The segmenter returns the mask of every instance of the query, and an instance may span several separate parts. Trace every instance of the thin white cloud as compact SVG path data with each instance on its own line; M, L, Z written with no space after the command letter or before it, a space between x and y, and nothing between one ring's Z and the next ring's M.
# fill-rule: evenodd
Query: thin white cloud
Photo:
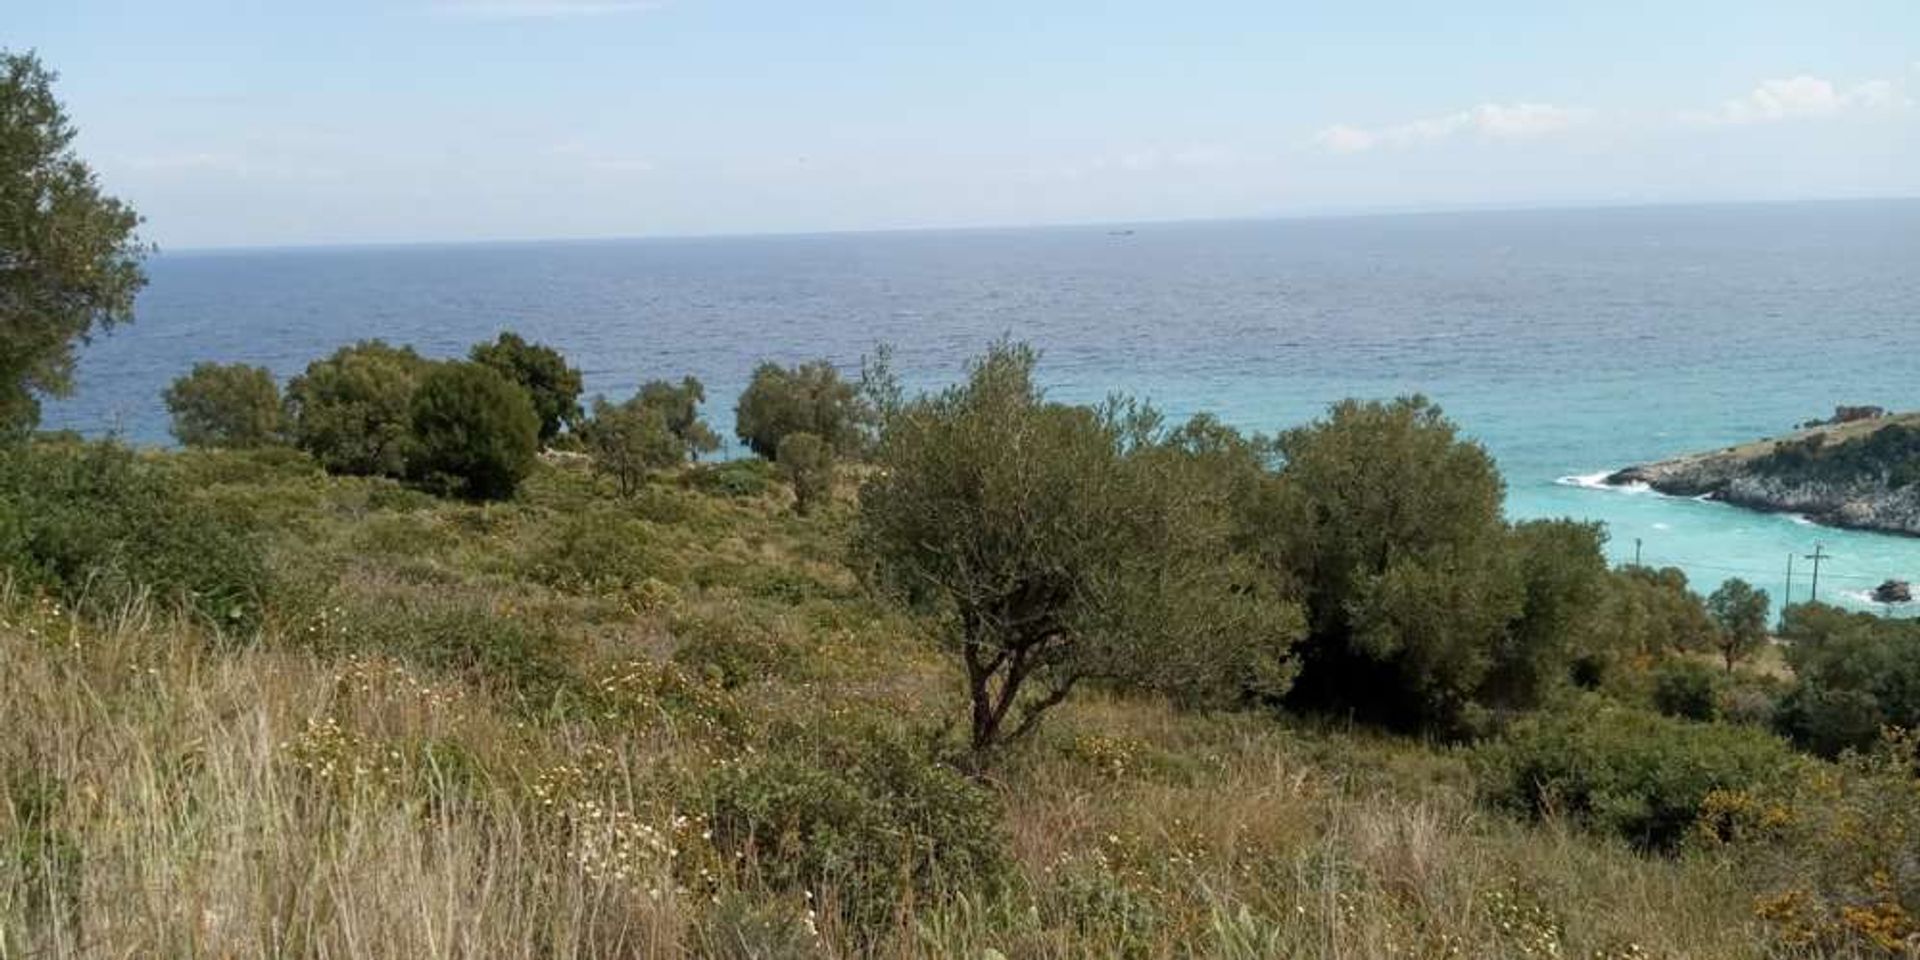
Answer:
M1334 153L1356 153L1381 148L1404 148L1446 140L1462 135L1476 135L1484 139L1505 141L1531 139L1562 132L1587 120L1591 114L1587 110L1540 103L1518 102L1510 104L1486 103L1452 113L1379 128L1366 128L1340 123L1322 130L1313 138L1319 146Z
M233 179L313 180L334 178L340 175L337 169L300 160L289 160L282 157L258 157L229 152L200 151L195 152L131 155L108 159L105 165L133 174L169 177L214 176Z
M449 16L478 19L549 19L600 16L648 11L663 6L662 0L443 0L432 7L435 12Z
M1765 80L1745 96L1725 101L1716 111L1684 113L1681 119L1697 123L1743 125L1831 117L1858 112L1880 110L1907 105L1907 99L1891 81L1870 80L1843 88L1828 80L1808 75Z

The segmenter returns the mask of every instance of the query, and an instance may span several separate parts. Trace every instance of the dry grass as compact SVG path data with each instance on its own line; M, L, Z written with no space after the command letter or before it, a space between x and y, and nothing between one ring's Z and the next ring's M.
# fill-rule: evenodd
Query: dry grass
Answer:
M908 897L889 925L856 932L836 917L837 890L773 888L704 835L707 772L742 755L781 748L765 731L855 714L891 723L931 723L953 714L958 677L911 623L847 592L847 571L832 562L836 518L795 521L776 497L733 501L683 494L687 518L639 528L682 563L661 589L584 592L545 585L518 569L579 495L548 474L518 510L441 504L409 513L368 509L349 481L332 482L307 506L291 507L282 566L339 569L318 606L275 617L266 634L238 647L136 606L111 623L84 623L42 599L0 593L0 960L114 957L857 957L1743 958L1769 956L1739 880L1708 858L1653 859L1567 828L1515 823L1476 806L1470 772L1456 751L1354 731L1282 724L1267 716L1195 716L1157 702L1094 694L1064 706L1042 736L993 772L1011 883ZM526 701L490 678L432 669L354 638L313 643L313 621L336 603L363 616L430 603L552 625L572 638L583 676L623 659L667 656L683 642L673 625L698 620L761 629L809 651L804 675L765 678L731 693L748 719L728 732L636 717L607 721Z

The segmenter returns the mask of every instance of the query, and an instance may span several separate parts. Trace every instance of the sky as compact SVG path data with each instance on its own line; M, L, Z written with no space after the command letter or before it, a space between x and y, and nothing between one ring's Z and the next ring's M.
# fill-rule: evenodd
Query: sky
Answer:
M0 0L0 47L38 50L81 132L77 145L108 187L147 216L146 236L166 248L787 232L1254 217L1407 210L1920 196L1920 1L1581 2L1185 0L326 0Z

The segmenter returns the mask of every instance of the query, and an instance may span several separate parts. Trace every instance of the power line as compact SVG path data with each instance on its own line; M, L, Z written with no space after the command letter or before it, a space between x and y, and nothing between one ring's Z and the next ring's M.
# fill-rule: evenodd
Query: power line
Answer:
M1661 556L1647 557L1648 564L1655 564L1665 566L1681 566L1717 572L1730 573L1759 578L1768 578L1777 574L1777 572L1748 567L1736 567ZM1822 570L1822 577L1831 580L1844 580L1858 582L1878 583L1886 580L1885 576L1855 575L1836 573ZM1823 562L1832 560L1832 555L1823 554L1822 558Z

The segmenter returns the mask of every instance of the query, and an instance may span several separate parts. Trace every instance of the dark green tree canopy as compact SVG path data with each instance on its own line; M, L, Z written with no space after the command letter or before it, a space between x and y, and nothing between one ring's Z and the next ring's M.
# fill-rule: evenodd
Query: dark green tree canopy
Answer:
M1293 700L1300 705L1347 712L1405 727L1456 729L1466 718L1479 686L1494 665L1498 639L1526 609L1501 513L1504 486L1491 458L1477 443L1462 440L1437 406L1418 396L1387 402L1342 401L1324 419L1281 436L1280 503L1267 514L1269 549L1281 575L1294 580L1308 611L1311 630Z
M203 362L175 381L165 390L164 399L172 418L172 432L184 446L241 449L271 445L281 440L282 399L271 372L260 366Z
M551 347L529 342L515 332L502 332L495 341L476 345L471 352L472 361L488 366L523 388L529 395L540 421L539 439L544 443L552 440L564 428L574 425L582 415L579 399L583 389L580 371L568 364L563 355Z
M304 373L289 382L286 397L287 414L293 440L333 473L400 476L406 471L412 396L418 383L432 365L409 347L395 348L378 339L353 344L309 365Z
M539 449L539 421L526 391L488 366L476 363L450 362L437 365L423 377L410 402L410 420L414 444L408 470L419 480L446 487L472 499L499 500L511 498L524 478L532 471Z
M1121 401L1094 408L1047 402L1031 378L1036 356L1023 345L999 344L973 366L965 384L907 402L890 416L875 453L877 468L861 491L856 551L868 579L942 616L967 673L974 750L981 752L1031 731L1044 711L1065 699L1077 683L1093 678L1162 690L1188 700L1232 699L1251 688L1282 691L1290 674L1289 649L1300 627L1296 609L1271 600L1233 546L1227 489L1206 470L1207 463L1168 439L1153 411Z
M842 455L853 453L860 446L866 414L857 386L842 379L836 368L823 359L790 368L767 362L755 369L751 382L741 396L736 409L736 436L758 456L774 460L781 438L792 432L807 432L820 437Z
M71 390L75 343L84 343L93 333L131 319L136 295L147 281L141 264L149 250L134 234L141 219L128 205L102 192L93 171L71 150L75 131L51 88L56 77L32 55L0 51L0 346L0 435L32 428L39 420L39 396L62 396Z

